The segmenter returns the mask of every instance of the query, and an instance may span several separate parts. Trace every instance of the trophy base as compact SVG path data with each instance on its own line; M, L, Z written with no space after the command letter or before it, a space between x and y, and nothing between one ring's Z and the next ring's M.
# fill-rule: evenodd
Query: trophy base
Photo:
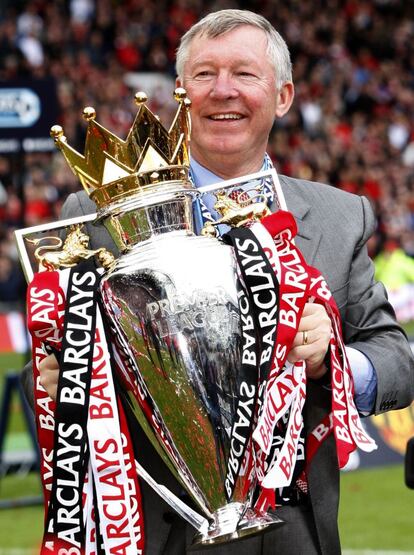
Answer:
M194 538L189 551L195 550L201 547L205 548L209 547L213 547L220 544L229 543L246 537L264 533L284 524L284 521L274 514L267 514L259 515L249 508L240 519L241 510L244 506L239 503L233 503L215 512L216 519L206 532L199 532ZM238 515L237 519L233 518Z

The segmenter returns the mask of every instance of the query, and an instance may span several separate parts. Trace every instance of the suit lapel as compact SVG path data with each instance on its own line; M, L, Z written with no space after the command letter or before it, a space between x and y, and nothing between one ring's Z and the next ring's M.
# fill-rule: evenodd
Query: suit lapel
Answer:
M312 207L300 194L298 190L282 176L279 176L280 182L285 198L288 210L294 215L298 228L297 240L296 241L297 245L308 263L313 265L322 236L319 229L312 220Z

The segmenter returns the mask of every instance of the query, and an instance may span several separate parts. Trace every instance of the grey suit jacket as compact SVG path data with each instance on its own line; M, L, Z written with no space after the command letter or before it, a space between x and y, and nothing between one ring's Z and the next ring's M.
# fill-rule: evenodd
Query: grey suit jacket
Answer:
M402 331L395 321L393 311L387 300L384 287L374 281L374 268L367 254L366 242L374 230L375 223L373 214L367 199L346 193L327 185L279 176L288 208L294 214L298 227L297 244L308 262L322 272L335 298L341 313L345 343L363 352L373 364L378 378L378 391L375 406L376 413L408 406L414 397L414 364L408 343ZM331 435L322 445L312 462L308 475L311 506L320 552L329 555L340 553L337 519L339 496L339 476L334 439ZM183 538L191 536L191 530L175 518L151 490L144 485L143 492L148 544L146 552L150 555L162 553L169 555L185 553ZM301 519L300 508L281 508L281 515L289 524L268 534L219 548L213 548L210 553L226 555L254 555L276 553L313 553L309 544L300 546L300 532L297 546L293 546L292 538L298 536L296 524ZM330 410L330 392L319 383L310 381L305 408L305 418L307 430L313 429ZM178 493L179 487L146 440L142 437L136 440L142 442L142 462L156 478ZM83 192L68 197L61 216L65 218L95 212L95 206ZM114 250L115 246L104 228L87 224L92 248L105 246Z

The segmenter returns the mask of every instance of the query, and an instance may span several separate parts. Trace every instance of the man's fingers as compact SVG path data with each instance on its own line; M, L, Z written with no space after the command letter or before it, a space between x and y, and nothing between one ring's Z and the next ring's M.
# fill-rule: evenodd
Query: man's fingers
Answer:
M293 363L300 360L304 360L308 363L312 363L317 362L324 359L326 353L327 347L325 341L321 339L315 342L304 345L302 344L293 348L289 353L287 357L288 361Z
M298 331L303 331L310 330L322 327L325 328L325 327L330 329L331 325L331 321L324 307L321 305L314 303L306 303L298 327Z
M324 362L325 358L325 351L323 347L315 349L310 346L301 346L291 350L287 358L290 363L295 363L301 360L306 360L306 370L308 378L319 379L327 372L327 368Z
M59 369L55 369L53 370L45 370L40 374L39 381L42 386L53 400L56 400L57 390L57 386L59 373Z
M40 373L39 381L42 386L53 400L56 400L57 388L59 373L59 365L56 358L53 354L49 355L42 360L39 365L39 375Z
M292 349L291 350L288 355L287 358L289 362L294 363L300 360L305 360L312 354L313 350L314 349L307 345L308 346L299 346Z
M309 330L300 331L296 333L292 346L294 348L302 346L308 346L314 342L315 338L315 334L314 330L309 329Z
M47 370L57 370L59 369L59 365L57 360L54 354L51 354L47 356L40 362L39 366L39 370L42 374L42 371Z

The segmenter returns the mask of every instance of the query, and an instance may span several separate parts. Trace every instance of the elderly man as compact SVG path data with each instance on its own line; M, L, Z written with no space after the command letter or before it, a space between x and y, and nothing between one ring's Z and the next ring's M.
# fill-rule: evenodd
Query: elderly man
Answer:
M251 12L238 10L223 10L207 16L187 32L177 53L177 84L185 87L192 102L191 174L195 185L200 186L258 171L272 164L266 154L267 141L275 118L280 118L288 112L294 97L289 54L286 44L267 20ZM374 218L367 200L321 184L279 176L288 209L294 214L299 230L297 243L308 263L318 268L325 277L341 312L344 336L355 384L355 402L361 414L379 413L388 408L401 408L410 404L414 389L414 365L405 336L396 323L382 285L374 282L372 264L368 257L365 245L374 228ZM308 494L303 494L293 488L277 511L286 524L265 534L213 549L212 553L248 555L278 553L285 554L340 553L337 517L339 494L339 473L334 439L332 435L321 445L308 470ZM309 379L305 415L306 430L311 430L331 409L331 395L325 359L330 335L330 321L324 309L315 304L307 304L289 357L290 361L305 359ZM147 554L184 554L194 531L171 512L145 484L143 490L147 537ZM179 487L157 456L145 438L140 437L141 463L150 469L155 478L177 493ZM62 214L65 218L96 210L84 192L69 196ZM42 365L42 383L53 396L56 390L57 366L54 358L48 357ZM111 244L102 229L92 233L92 248Z

